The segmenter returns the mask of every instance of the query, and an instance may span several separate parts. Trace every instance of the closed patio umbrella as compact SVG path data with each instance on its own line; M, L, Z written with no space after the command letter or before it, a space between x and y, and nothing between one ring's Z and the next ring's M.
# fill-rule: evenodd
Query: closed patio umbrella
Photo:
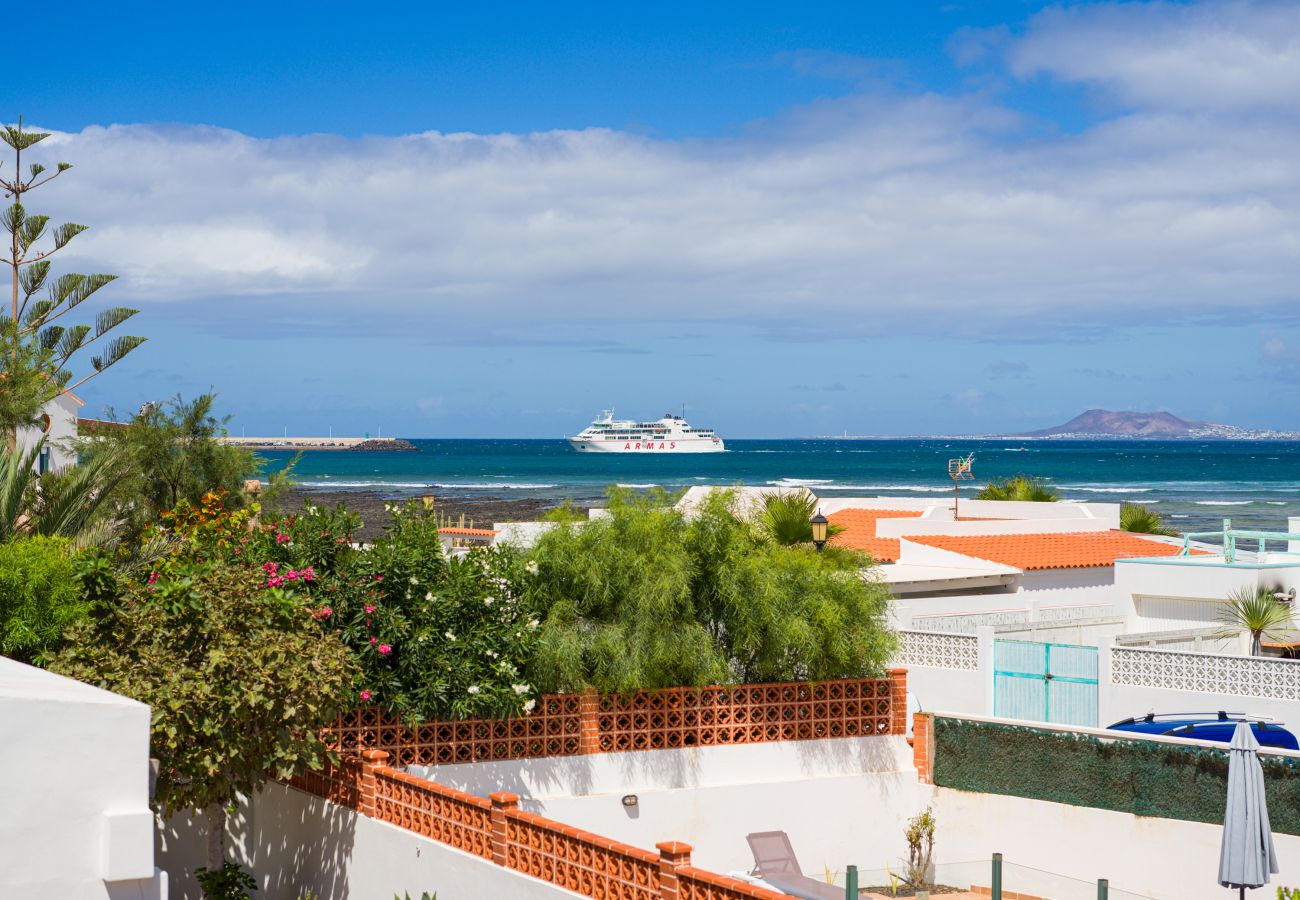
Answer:
M1219 873L1219 883L1225 887L1236 887L1243 898L1245 889L1263 886L1279 871L1267 810L1263 772L1257 754L1259 745L1248 722L1238 722L1230 746L1227 796Z

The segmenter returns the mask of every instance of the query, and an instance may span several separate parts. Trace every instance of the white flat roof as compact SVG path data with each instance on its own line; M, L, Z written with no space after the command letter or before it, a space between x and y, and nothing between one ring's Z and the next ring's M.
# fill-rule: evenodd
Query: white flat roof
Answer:
M900 563L880 566L876 570L882 583L889 584L928 582L1008 576L1022 574L1020 569L990 562L982 566L946 566Z
M143 706L138 701L4 657L0 657L0 697L27 700L39 700L55 702L88 703L128 706Z

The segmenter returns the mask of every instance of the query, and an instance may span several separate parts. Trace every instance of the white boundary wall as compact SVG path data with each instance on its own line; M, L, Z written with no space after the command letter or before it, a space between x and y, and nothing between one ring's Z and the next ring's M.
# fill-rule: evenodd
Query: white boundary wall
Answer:
M149 708L139 702L0 656L0 792L5 812L0 818L0 898L36 900L166 900L166 879L153 867L154 818L149 809Z
M925 808L925 787L917 782L910 747L899 735L636 752L410 768L414 774L482 796L497 789L519 793L522 808L641 848L653 848L658 841L675 840L693 845L692 864L720 873L751 870L755 863L744 836L757 831L786 831L805 873L814 874L856 860L868 849L892 861L904 853L903 822ZM637 806L623 807L622 796L636 794Z
M306 793L273 782L250 802L244 801L232 821L227 856L253 869L258 885L257 900L298 900L307 889L322 900L388 900L395 895L416 898L426 891L442 900L482 900L500 897L521 900L557 900L579 896L392 825L369 818ZM185 874L203 863L204 829L186 816L175 817L167 824L158 853L163 865L176 873L172 887L172 900L201 900L196 882Z

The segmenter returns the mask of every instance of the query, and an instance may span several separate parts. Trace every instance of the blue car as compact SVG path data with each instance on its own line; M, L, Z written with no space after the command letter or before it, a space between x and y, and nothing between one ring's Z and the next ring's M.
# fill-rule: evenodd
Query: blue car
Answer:
M1300 751L1297 737L1279 723L1243 714L1220 711L1216 713L1149 714L1138 718L1129 718L1109 726L1110 730L1188 738L1230 744L1237 722L1248 722L1260 746Z

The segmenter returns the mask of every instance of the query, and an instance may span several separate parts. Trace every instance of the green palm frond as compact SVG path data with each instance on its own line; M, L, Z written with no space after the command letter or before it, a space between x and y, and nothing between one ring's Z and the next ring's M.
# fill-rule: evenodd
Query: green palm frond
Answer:
M1147 506L1139 504L1125 503L1121 505L1120 516L1120 530L1136 533L1171 536L1176 536L1178 532L1166 524L1163 518L1159 513Z
M981 500L991 500L1033 502L1057 502L1060 498L1060 493L1043 479L1035 476L1017 475L1012 477L989 483L975 498Z
M1222 623L1231 628L1247 631L1252 635L1252 655L1258 655L1262 639L1282 639L1295 625L1293 611L1290 606L1276 599L1269 588L1247 586L1231 593L1228 598L1228 603L1219 616Z
M10 451L4 445L0 445L0 542L6 541L15 535L25 520L25 502L34 478L36 462L46 442L43 438L25 451L20 450Z
M30 531L35 534L77 537L90 526L102 505L125 476L126 471L111 452L94 456L90 461L63 471L42 476L39 500L33 505Z

